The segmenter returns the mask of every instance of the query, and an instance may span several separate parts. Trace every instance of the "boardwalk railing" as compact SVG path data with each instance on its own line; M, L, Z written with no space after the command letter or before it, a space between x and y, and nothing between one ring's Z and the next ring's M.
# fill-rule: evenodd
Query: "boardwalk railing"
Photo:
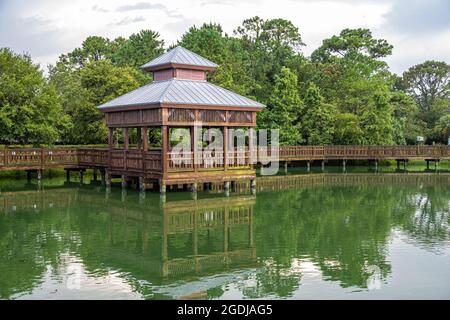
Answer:
M278 154L280 161L299 160L332 160L336 159L351 160L395 159L450 159L450 146L440 145L428 146L367 146L353 145L337 146L334 145L330 146L283 146L276 148L258 147L258 160L262 160Z
M151 150L144 152L134 149L127 150L121 149L110 150L106 149L74 148L52 148L48 149L29 148L25 149L0 149L0 169L21 169L25 170L40 169L55 167L90 167L95 168L108 167L114 170L128 172L161 172L163 167L163 157L160 149ZM450 146L441 145L427 146L349 146L283 146L276 148L259 147L255 149L253 155L258 157L258 161L264 161L278 159L282 161L304 160L308 161L317 160L355 160L410 159L428 159L433 160L450 159ZM168 152L167 158L169 171L192 171L196 169L217 169L224 168L223 159L224 151L202 152L194 168L193 153L189 151L181 153ZM249 148L228 151L228 169L250 167L250 153Z
M34 169L37 168L48 168L58 166L72 166L78 163L78 149L66 149L58 148L50 149L28 148L26 149L4 149L0 150L0 168Z

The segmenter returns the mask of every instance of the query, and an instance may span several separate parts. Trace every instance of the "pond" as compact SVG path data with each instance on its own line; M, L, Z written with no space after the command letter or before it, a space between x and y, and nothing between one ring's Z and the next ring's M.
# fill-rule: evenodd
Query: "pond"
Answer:
M114 187L109 191L95 183L67 184L60 178L44 179L43 185L27 184L22 180L2 180L0 198L0 299L248 299L252 298L295 299L450 299L450 175L446 173L395 174L357 173L329 173L258 178L256 196L236 187L227 198L221 191L198 192L195 201L190 193L181 191L169 192L164 202L156 192L141 193Z

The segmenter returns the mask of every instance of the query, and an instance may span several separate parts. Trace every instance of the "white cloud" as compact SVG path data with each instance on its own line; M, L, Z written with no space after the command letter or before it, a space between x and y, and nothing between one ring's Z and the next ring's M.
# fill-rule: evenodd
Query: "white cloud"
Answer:
M160 33L167 45L173 44L193 24L200 25L204 22L219 22L229 34L246 19L257 15L263 18L283 18L291 20L298 27L307 46L304 50L307 55L320 45L323 39L339 33L343 28L352 28L363 27L372 29L375 36L386 39L394 45L394 55L388 59L393 71L401 72L410 66L428 59L450 60L449 32L450 28L450 4L445 0L361 0L243 0L239 1L225 0L157 0L153 1L137 0L91 0L69 1L44 0L31 2L23 0L0 0L0 46L8 46L19 52L28 51L35 61L39 62L44 66L50 62L54 62L61 53L67 52L78 46L88 35L99 35L111 38L127 36L142 29L151 29Z

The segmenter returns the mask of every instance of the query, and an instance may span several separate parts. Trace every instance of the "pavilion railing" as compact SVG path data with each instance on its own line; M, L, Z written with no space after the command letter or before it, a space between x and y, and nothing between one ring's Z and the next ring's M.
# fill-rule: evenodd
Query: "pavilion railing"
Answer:
M207 150L202 150L197 154L197 159L194 159L194 153L191 151L186 151L168 152L169 166L169 171L191 171L197 169L224 169L224 150L215 150L211 151ZM245 168L250 166L250 155L248 147L246 148L237 148L228 151L227 166L231 169Z

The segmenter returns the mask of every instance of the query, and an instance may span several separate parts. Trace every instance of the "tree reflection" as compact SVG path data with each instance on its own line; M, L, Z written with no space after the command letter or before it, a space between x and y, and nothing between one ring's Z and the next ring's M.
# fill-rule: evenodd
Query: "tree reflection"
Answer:
M132 289L147 298L201 297L220 298L229 284L234 283L247 298L272 297L289 297L302 288L301 283L306 274L315 274L323 279L336 282L342 287L373 289L386 282L391 272L388 251L393 230L403 232L417 245L426 250L438 250L442 242L450 240L450 180L448 176L416 176L392 178L389 183L372 184L370 178L365 182L350 183L351 175L342 175L339 182L323 180L323 183L279 192L260 192L256 198L249 196L194 200L178 199L160 206L157 194L148 193L144 201L136 193L130 191L124 199L119 191L106 195L102 188L58 188L46 191L16 191L1 194L0 222L0 298L6 299L30 292L37 287L48 269L56 275L64 270L64 256L70 255L80 259L87 274L105 277L112 269L123 277Z

